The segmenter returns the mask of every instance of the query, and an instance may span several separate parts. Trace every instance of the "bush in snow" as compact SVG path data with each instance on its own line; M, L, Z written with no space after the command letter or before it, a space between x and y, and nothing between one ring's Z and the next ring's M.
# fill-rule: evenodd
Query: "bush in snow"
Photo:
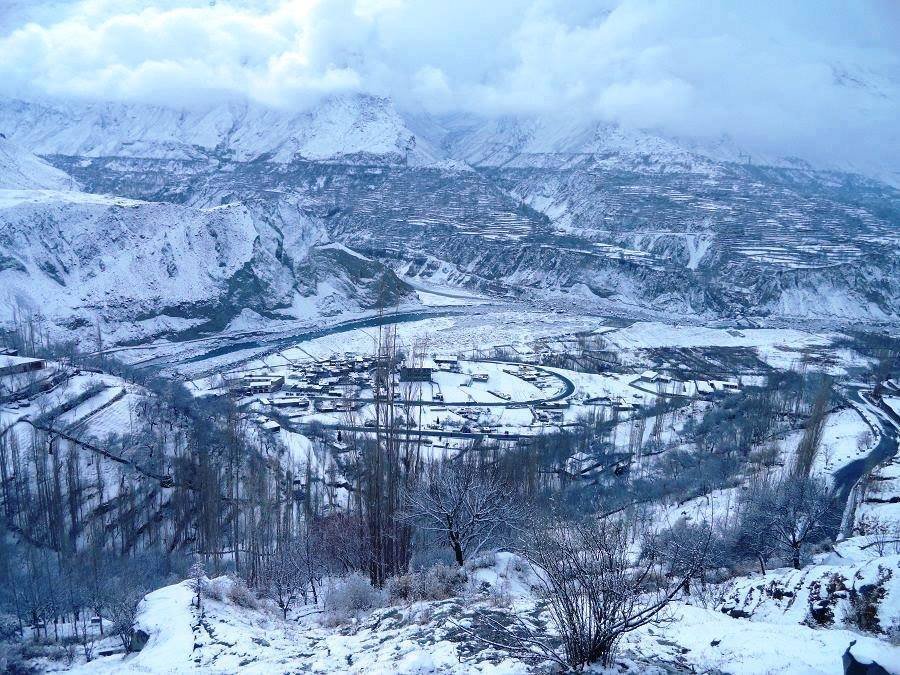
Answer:
M387 587L388 596L391 603L443 600L458 595L466 579L465 573L458 568L442 564L436 564L428 569L417 572L412 572L394 577L388 580Z
M242 578L236 576L230 579L231 582L227 590L226 596L231 603L237 606L248 609L259 609L260 603L257 597Z
M850 589L845 617L845 622L849 625L863 631L877 633L883 633L884 629L881 625L878 611L879 605L887 594L886 585L892 574L892 570L879 565L878 576L873 583L861 585Z
M895 646L900 646L900 623L895 623L887 628L885 632L889 643Z
M18 619L13 615L4 613L0 615L0 640L5 641L18 637L20 625Z
M326 613L326 619L329 624L335 625L359 618L373 609L384 604L384 593L371 585L369 579L358 573L354 573L344 578L336 580L326 592L324 599L324 606Z
M205 598L221 602L225 599L230 583L228 579L220 577L209 581L202 587L202 593Z
M488 601L491 606L498 608L509 608L512 604L511 582L507 575L502 575L498 577L497 582L488 588Z
M15 643L10 643L0 642L0 672L6 673L10 675L35 675L42 671L37 666L29 662L30 654L26 654L22 645ZM43 652L40 656L46 656Z
M202 586L202 594L204 598L222 602L228 601L233 605L249 609L257 609L261 606L258 598L241 577L234 575L230 575L209 580Z
M496 561L496 556L494 552L489 552L476 555L467 560L464 568L469 571L473 571L481 569L487 569L493 567Z
M566 521L555 519L535 522L529 528L533 534L527 542L526 559L536 574L538 598L545 601L561 645L556 648L545 627L537 627L513 613L505 613L511 620L499 621L493 613L481 612L478 617L484 628L468 633L474 638L524 660L540 664L550 659L566 669L579 670L596 662L605 667L611 666L619 643L625 635L643 626L655 624L664 619L663 611L684 587L688 579L696 575L704 557L707 540L691 542L692 551L685 551L679 574L656 576L667 553L663 547L651 546L638 554L632 545L636 539L646 540L654 533L634 529L634 525L613 520Z

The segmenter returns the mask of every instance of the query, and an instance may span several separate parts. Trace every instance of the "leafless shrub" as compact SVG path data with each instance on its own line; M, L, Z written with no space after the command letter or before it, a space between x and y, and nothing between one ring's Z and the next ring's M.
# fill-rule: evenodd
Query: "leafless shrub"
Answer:
M126 651L130 650L135 630L135 621L137 617L139 604L143 596L142 592L137 590L120 594L114 601L110 602L108 610L112 624L110 634L118 637L123 647Z
M486 569L492 567L496 561L496 555L492 552L475 555L469 558L465 564L465 569L468 571L474 571L480 569Z
M243 579L239 577L233 577L227 591L226 596L231 603L237 606L248 609L258 609L260 606L259 600Z
M324 606L326 613L326 621L331 625L336 625L357 619L374 609L384 604L385 594L381 591L373 587L369 579L358 573L354 573L344 578L336 581L327 589L324 598Z
M460 569L441 564L437 564L425 570L396 576L389 580L386 586L388 597L391 603L443 600L458 595L465 581L465 575Z
M868 543L862 547L867 549L872 548L878 557L900 552L900 525L885 520L876 515L868 515L861 518L857 526L858 531L868 539Z
M203 588L202 593L203 597L209 599L221 602L225 599L227 591L228 580L223 578L218 578L210 580Z
M289 543L285 543L265 559L262 571L261 585L263 594L275 603L280 610L285 621L290 610L301 595L305 586L305 580L302 570L302 562L298 553Z
M589 664L611 665L618 643L624 635L643 626L661 621L667 606L701 566L709 536L702 536L698 541L686 542L678 575L665 575L662 557L668 548L654 545L652 534L634 532L622 521L603 520L574 523L555 520L538 525L524 552L538 579L537 589L540 600L548 609L552 623L559 635L560 647L556 647L551 637L536 629L533 624L515 616L512 626L505 626L487 614L481 617L488 623L495 638L478 638L491 645L530 661L554 661L566 668L580 669ZM635 541L644 542L643 551L636 553Z
M850 587L845 609L845 624L863 631L882 634L886 629L881 624L881 618L879 614L879 608L887 595L887 585L894 572L887 567L879 566L877 578L871 583Z

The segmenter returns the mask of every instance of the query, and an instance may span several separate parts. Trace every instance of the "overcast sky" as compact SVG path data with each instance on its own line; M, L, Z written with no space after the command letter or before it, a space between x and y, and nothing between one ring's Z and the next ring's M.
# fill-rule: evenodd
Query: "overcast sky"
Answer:
M37 3L31 0L0 0L0 95L25 98L48 96L152 102L178 106L196 106L241 97L284 108L301 109L330 94L361 91L392 97L400 108L448 112L561 115L661 130L670 134L712 138L727 134L742 144L777 153L862 159L897 156L900 76L900 2L889 0L736 2L621 0L225 0L93 0Z

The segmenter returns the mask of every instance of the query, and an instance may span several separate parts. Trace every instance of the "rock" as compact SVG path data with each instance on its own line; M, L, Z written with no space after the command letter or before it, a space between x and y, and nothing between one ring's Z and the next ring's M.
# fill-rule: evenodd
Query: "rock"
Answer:
M850 643L842 658L843 666L845 675L890 675L889 671L874 661L868 660L858 660L853 654L851 650L856 643L856 639Z
M129 646L129 651L134 652L138 652L142 650L147 643L150 637L148 633L140 629L136 629L133 634Z

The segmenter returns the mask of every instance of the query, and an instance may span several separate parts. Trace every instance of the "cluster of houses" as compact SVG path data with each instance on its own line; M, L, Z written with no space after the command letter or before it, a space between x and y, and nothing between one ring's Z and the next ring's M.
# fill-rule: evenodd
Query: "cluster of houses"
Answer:
M377 357L351 354L347 354L316 362L291 365L281 369L279 373L259 374L247 374L229 384L228 389L233 396L261 396L259 402L263 405L289 412L296 410L323 412L331 412L352 410L359 406L355 401L361 389L375 389L379 363ZM461 372L458 359L454 357L438 357L421 365L409 366L399 363L394 369L394 376L401 382L431 382L433 372L440 370L452 372ZM275 421L268 420L269 431L277 430ZM441 401L444 397L439 393L435 393L434 400ZM395 398L400 398L400 391L394 391Z
M327 360L309 364L288 366L283 374L247 374L231 384L229 388L231 393L240 396L271 393L280 391L317 396L344 397L350 388L371 385L372 379L370 372L376 365L374 357L348 355L343 358L335 357Z
M694 380L693 383L696 394L701 396L714 394L718 392L736 391L740 389L739 382L728 380ZM661 385L667 385L673 382L673 378L665 373L649 370L642 373L638 380L645 383ZM677 382L677 386L685 387L685 383Z
M535 367L526 364L522 364L516 370L506 370L504 371L515 376L525 381L532 383L537 383L546 377L544 373Z

